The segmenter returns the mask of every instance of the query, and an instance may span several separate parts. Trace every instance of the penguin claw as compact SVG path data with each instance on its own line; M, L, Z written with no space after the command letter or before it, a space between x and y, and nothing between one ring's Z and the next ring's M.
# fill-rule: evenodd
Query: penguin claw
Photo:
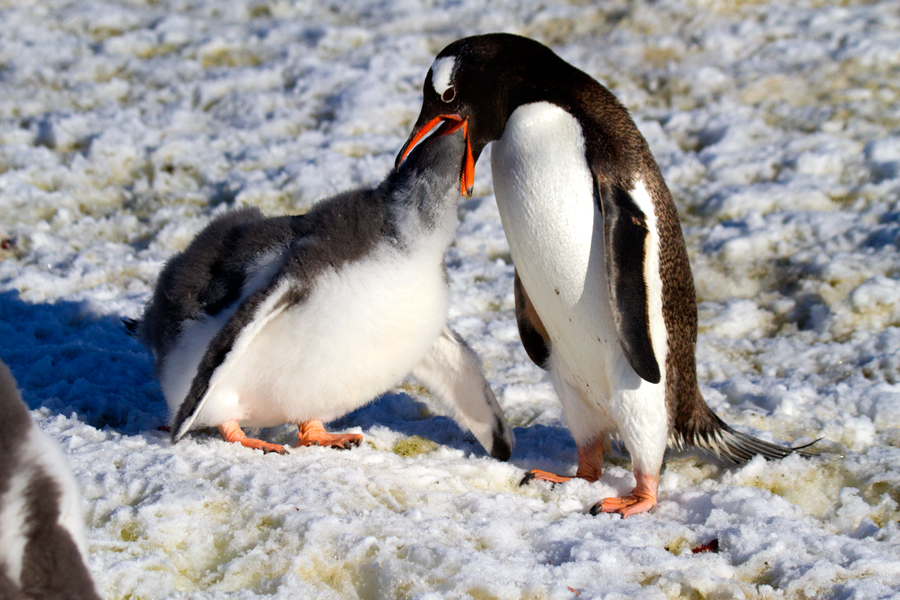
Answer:
M277 444L272 444L248 438L248 442L258 442L258 444L247 444L243 443L241 444L249 448L260 449L266 455L270 453L273 453L281 455L286 454L286 448Z
M355 434L346 434L346 439L343 439L336 443L330 446L339 450L349 450L354 447L359 447L361 444L362 436Z
M360 447L362 440L362 436L358 436L360 437L355 437L348 440L345 445L345 449L349 449L352 447Z
M325 434L329 437L308 442L298 435L298 447L305 446L320 446L333 448L339 450L350 450L351 448L360 446L362 440L362 436L358 434Z

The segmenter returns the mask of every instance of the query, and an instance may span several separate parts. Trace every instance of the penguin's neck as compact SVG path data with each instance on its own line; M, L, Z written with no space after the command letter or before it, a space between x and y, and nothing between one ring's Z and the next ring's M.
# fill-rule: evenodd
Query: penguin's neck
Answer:
M458 188L440 180L420 179L397 188L388 198L386 203L387 217L394 238L401 247L417 252L429 249L442 255L451 242L457 226L457 199L459 195Z

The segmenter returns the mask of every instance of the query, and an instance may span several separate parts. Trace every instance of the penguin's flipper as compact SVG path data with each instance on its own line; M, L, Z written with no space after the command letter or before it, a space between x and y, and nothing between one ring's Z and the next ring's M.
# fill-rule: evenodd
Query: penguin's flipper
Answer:
M505 461L509 459L515 442L500 406L482 372L477 357L470 347L454 332L446 326L424 358L410 373L454 411L454 419L473 433L480 443L494 458Z
M514 280L515 312L521 341L528 355L534 363L546 371L548 368L547 361L549 357L550 347L549 335L539 316L533 306L523 286L516 270L514 270Z
M599 204L603 217L604 238L609 296L613 316L621 347L630 365L641 378L651 383L659 383L661 379L660 367L651 342L647 280L645 272L646 242L649 232L647 217L626 189L610 183L599 183L595 188L595 199Z
M173 442L177 442L192 426L215 385L215 376L220 367L227 366L227 361L234 360L243 352L261 330L274 318L290 307L302 300L302 293L294 288L289 283L276 278L271 283L260 288L246 298L213 338L198 366L187 395L180 405L171 429Z

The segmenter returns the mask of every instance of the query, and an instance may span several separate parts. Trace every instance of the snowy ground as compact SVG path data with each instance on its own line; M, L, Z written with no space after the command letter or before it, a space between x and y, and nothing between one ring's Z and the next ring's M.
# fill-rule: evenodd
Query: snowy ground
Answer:
M64 446L82 488L93 572L106 598L574 598L723 598L885 598L900 594L900 283L900 11L894 2L687 0L577 2L552 7L539 0L460 1L102 0L0 0L0 357L10 365L39 425ZM584 514L595 501L633 486L628 457L613 456L600 482L517 487L527 467L574 472L575 451L550 384L520 348L513 313L512 268L492 193L488 159L477 165L475 198L462 204L459 238L449 252L453 325L476 349L519 440L510 464L492 461L413 383L332 425L364 433L368 443L347 453L314 448L274 457L226 444L206 431L172 446L157 428L166 421L165 407L146 352L123 332L119 318L138 315L162 264L216 213L250 203L271 214L302 210L322 196L382 179L417 115L422 81L435 53L458 36L501 30L530 35L604 82L629 106L655 153L679 206L694 270L700 304L699 374L706 400L727 422L765 439L821 440L815 457L731 468L691 454L669 455L657 510L628 519ZM262 432L271 441L290 442L290 427ZM716 538L719 553L691 553Z

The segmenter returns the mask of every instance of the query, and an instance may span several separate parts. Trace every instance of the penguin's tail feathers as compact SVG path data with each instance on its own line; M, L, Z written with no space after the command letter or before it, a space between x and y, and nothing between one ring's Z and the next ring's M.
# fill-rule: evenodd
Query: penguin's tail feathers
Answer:
M792 454L797 454L808 457L812 454L802 451L819 440L797 447L788 447L764 441L746 434L736 431L719 418L713 414L714 421L706 427L695 429L691 431L673 431L669 445L681 451L690 448L698 448L712 453L717 457L735 464L739 464L750 460L757 455L761 455L768 460L780 459Z

